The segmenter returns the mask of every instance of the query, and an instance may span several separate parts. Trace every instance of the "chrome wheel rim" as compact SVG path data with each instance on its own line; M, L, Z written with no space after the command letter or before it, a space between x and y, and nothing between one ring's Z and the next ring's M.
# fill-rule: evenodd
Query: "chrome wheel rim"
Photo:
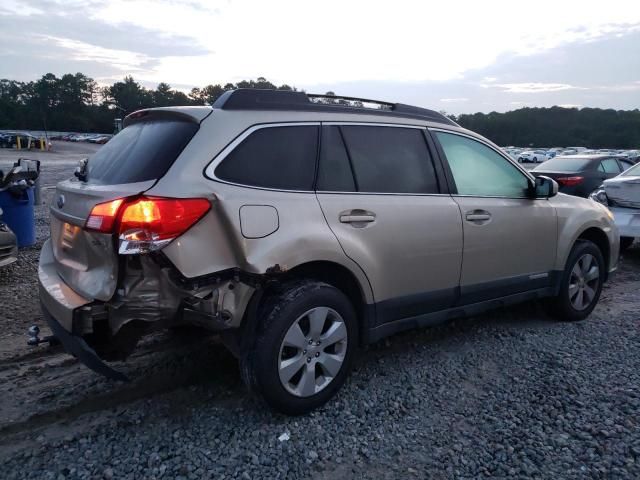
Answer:
M296 319L285 334L280 349L278 360L279 377L282 385L290 393L298 397L308 397L316 394L328 386L340 372L346 356L348 335L346 325L342 317L333 309L326 307L316 307L309 310Z
M574 309L579 310L584 310L590 306L596 295L600 280L600 272L598 264L594 256L590 254L585 254L578 259L571 272L568 291L569 299Z

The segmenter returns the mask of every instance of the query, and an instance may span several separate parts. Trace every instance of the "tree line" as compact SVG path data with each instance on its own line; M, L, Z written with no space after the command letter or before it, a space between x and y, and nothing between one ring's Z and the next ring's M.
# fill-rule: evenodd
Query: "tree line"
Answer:
M194 88L188 93L172 88L168 83L161 83L154 89L146 88L129 76L109 86L100 87L93 79L81 73L58 76L49 73L30 83L0 78L0 129L97 132L104 133L114 131L114 119L142 108L183 105L211 105L224 91L240 88L252 88L290 90L297 90L286 84L278 86L261 77L256 79L224 84L211 84L201 88ZM608 109L551 107L547 108L524 108L504 113L480 113L451 116L460 125L483 135L500 145L529 146L583 146L591 148L640 148L640 113L638 109L626 111Z
M504 113L493 112L489 113L464 114L452 118L464 127L479 133L501 146L540 147L552 147L583 146L589 148L618 148L625 149L640 148L640 110L621 110L590 108L565 108L556 106L549 108L524 108Z
M295 90L287 85L277 86L261 77L256 80L244 80L237 83L213 84L200 88L193 88L188 94L172 88L168 83L161 83L153 90L141 85L130 76L126 76L123 80L101 88L95 80L81 73L66 74L59 78L51 73L47 73L37 81L23 82L0 78L0 129L70 131L107 133L114 130L114 120L142 108L185 105L198 105L213 104L218 97L228 90L244 88Z

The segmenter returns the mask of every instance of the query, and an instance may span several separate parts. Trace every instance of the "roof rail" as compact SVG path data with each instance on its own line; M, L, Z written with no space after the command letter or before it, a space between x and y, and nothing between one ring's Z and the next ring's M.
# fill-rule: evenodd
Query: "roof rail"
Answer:
M452 125L458 125L440 112L409 105L354 97L313 94L297 91L260 89L236 89L227 91L216 100L212 107L227 110L252 110L307 111L353 113L360 113L417 119Z

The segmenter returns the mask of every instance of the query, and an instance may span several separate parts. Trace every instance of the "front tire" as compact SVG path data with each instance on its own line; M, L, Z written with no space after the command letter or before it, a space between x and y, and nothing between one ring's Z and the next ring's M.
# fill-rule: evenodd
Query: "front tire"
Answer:
M330 285L320 282L304 280L285 285L277 292L268 297L260 310L260 323L254 346L241 362L243 379L251 391L257 394L273 409L289 415L304 414L324 404L335 395L347 378L357 349L358 327L356 314L351 303L342 292Z
M605 276L605 264L603 256L599 248L592 242L585 240L578 240L570 253L562 278L558 295L548 301L548 310L550 315L560 320L567 321L577 321L586 318L596 306L600 296Z

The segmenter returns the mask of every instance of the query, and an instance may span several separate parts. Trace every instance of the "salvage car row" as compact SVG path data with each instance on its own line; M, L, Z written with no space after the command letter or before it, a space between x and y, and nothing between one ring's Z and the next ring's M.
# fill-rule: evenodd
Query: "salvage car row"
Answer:
M585 147L570 147L564 148L560 147L529 149L510 146L502 148L505 152L520 163L541 163L559 156L586 155L610 155L625 159L634 164L640 162L640 149L634 149L629 150L619 149L588 149Z
M620 247L622 251L631 246L635 238L640 237L640 163L634 165L631 161L618 155L588 154L573 155L556 157L531 170L532 175L553 178L558 184L560 192L581 197L587 197L608 207L615 217L615 222L620 233Z
M109 134L87 134L73 133L55 132L48 134L44 132L30 132L8 131L2 131L0 134L0 148L19 148L23 149L36 148L40 148L42 140L49 147L51 140L57 140L75 142L85 142L97 144L105 144L114 136Z

